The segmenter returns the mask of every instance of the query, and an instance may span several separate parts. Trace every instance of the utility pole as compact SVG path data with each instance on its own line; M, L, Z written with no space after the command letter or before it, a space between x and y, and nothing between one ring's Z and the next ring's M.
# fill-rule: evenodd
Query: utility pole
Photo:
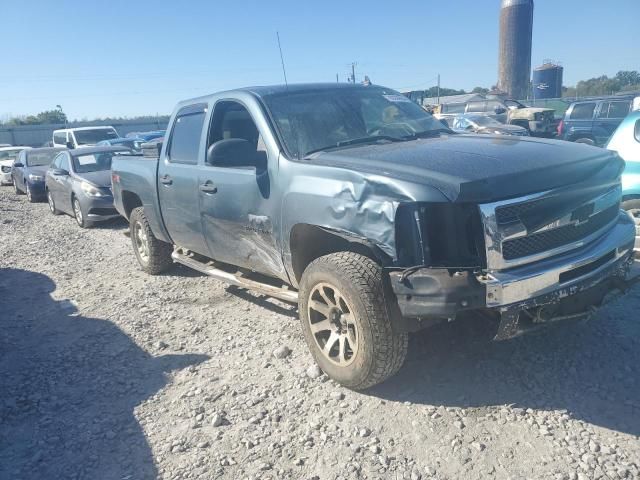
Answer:
M336 75L336 83L339 83L339 77L337 72Z
M357 64L357 62L352 62L351 65L351 72L352 70L351 77L351 83L354 83L355 85L355 67Z
M437 100L438 106L440 103L440 74L438 74L437 77Z

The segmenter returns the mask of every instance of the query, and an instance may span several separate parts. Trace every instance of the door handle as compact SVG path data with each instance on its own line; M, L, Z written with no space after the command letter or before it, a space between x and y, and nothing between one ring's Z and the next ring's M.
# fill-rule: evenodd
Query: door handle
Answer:
M217 188L210 180L199 186L199 190L204 193L209 194L213 194L217 193L218 189Z
M165 185L172 185L173 182L170 176L168 175L163 175L160 179L161 183Z

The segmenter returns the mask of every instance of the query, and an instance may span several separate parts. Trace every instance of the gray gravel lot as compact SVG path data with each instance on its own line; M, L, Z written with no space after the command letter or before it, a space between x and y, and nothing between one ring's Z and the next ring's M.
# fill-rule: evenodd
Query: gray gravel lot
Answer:
M46 204L30 204L6 186L0 189L0 479L137 479L156 478L309 479L485 479L623 479L640 478L640 287L600 311L592 321L557 324L535 334L499 344L490 341L493 326L474 316L412 336L408 362L395 378L363 394L349 391L314 373L293 307L225 285L177 266L163 276L149 277L137 268L123 220L82 231L71 217L50 215Z

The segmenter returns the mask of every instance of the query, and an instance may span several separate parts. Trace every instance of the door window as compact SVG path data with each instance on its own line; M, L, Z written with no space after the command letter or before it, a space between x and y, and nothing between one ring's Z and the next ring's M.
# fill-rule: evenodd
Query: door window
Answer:
M59 159L59 168L68 172L70 171L70 166L68 154L64 153L58 157Z
M55 144L64 145L66 146L66 133L62 132L63 133L57 132L59 133L54 133L54 142Z
M243 139L248 141L251 152L255 153L256 160L259 152L266 154L266 146L248 110L240 103L233 101L224 101L216 104L212 119L207 145L207 150L212 145L222 140L233 139ZM237 165L215 165L220 167L239 166Z
M180 110L176 117L171 134L168 152L168 158L171 163L197 164L201 137L206 111L206 105L201 104L186 107Z
M602 108L599 116L600 118L619 119L626 117L629 112L630 102L626 101L613 101L611 102L607 102L602 105ZM607 115L603 115L604 112Z
M570 119L575 120L581 120L592 119L596 104L595 102L593 103L585 103L575 104L571 113Z

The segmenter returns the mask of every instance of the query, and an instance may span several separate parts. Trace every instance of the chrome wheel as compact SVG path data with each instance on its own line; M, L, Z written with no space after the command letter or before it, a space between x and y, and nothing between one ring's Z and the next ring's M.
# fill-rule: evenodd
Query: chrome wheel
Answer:
M143 227L139 222L134 225L134 236L136 248L139 256L143 262L148 263L149 259L149 247L148 238L146 233Z
M52 197L51 192L47 190L47 199L50 210L52 213L56 213L56 210L53 198Z
M79 226L83 226L83 222L84 222L83 216L80 204L78 200L79 199L74 199L73 204L74 215Z
M26 184L26 195L29 202L32 202L32 193L30 189L29 184Z
M342 367L347 366L353 362L357 356L359 335L358 328L350 306L339 290L335 287L327 283L319 283L311 290L308 303L308 319L313 337L322 354L331 362Z

